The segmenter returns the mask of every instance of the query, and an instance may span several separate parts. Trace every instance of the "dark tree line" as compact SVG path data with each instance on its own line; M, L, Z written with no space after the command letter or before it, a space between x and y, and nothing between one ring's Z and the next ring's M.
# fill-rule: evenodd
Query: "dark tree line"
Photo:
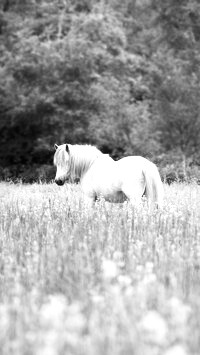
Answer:
M200 83L200 6L198 0L124 0L26 0L3 0L0 4L0 134L1 138L0 161L0 178L20 178L31 181L40 178L49 178L53 176L51 168L54 142L89 143L97 145L100 149L116 158L130 154L139 154L150 158L159 164L164 175L171 173L175 175L198 175L200 158Z

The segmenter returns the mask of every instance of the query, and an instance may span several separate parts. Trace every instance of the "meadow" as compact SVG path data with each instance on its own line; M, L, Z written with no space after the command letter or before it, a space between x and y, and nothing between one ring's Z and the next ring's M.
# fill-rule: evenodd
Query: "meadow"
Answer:
M162 211L149 212L146 206L131 207L128 203L114 205L100 201L91 208L86 205L78 186L66 185L60 188L54 184L39 184L27 185L7 183L0 183L0 355L14 354L19 355L189 355L199 354L200 342L200 188L196 183L165 185L165 203Z

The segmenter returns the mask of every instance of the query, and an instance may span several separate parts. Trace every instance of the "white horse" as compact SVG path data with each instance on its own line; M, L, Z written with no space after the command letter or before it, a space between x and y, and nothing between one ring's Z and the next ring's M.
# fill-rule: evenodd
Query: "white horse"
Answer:
M59 185L63 185L65 181L73 182L79 180L83 191L89 199L94 201L100 196L104 197L106 201L113 202L124 202L127 198L133 204L139 203L145 194L150 204L154 203L161 208L164 194L163 185L158 170L155 164L144 158L139 156L133 156L125 157L115 162L109 155L103 153L94 146L86 145L75 145L65 144L59 145L55 144L56 151L54 157L54 164L57 168L55 182Z

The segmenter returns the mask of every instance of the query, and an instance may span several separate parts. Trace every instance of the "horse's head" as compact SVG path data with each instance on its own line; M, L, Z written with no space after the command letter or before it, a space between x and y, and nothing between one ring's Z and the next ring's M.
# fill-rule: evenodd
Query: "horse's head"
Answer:
M58 185L63 185L65 181L69 180L70 182L74 182L81 181L81 179L88 170L96 159L102 154L97 148L89 145L77 145L65 144L59 145L55 144L55 149L56 151L54 157L54 165L56 166L57 170L56 174L55 181Z
M70 167L69 147L67 144L63 144L58 146L56 143L54 146L55 150L54 159L54 165L55 165L57 169L56 174L55 181L57 185L61 186L69 179Z

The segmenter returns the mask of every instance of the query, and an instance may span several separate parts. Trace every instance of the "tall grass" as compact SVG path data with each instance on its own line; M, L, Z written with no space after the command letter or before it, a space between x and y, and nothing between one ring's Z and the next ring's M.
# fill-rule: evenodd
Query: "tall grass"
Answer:
M52 355L56 354L93 355L143 355L158 354L173 355L198 354L200 346L200 188L197 184L165 186L165 203L163 211L150 213L144 205L134 209L126 203L122 205L107 204L100 200L93 208L87 206L78 187L47 185L17 185L1 183L0 188L0 355L10 354L21 355Z

